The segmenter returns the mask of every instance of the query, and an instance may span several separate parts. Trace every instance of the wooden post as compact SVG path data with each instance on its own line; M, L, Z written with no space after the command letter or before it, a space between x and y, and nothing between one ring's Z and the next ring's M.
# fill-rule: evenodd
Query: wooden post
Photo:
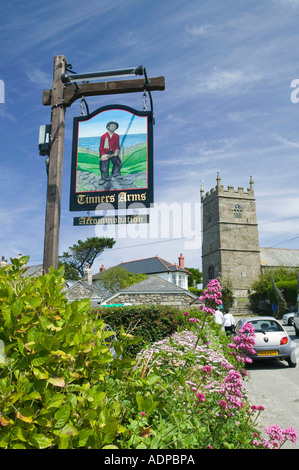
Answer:
M48 173L47 196L44 247L44 255L43 266L44 274L48 273L51 266L58 269L59 241L60 218L61 202L62 176L63 157L65 118L65 107L63 103L64 86L61 80L61 74L65 73L67 60L63 55L54 57L54 69L51 99L51 105L52 109L51 116L51 130L50 149Z
M54 70L52 88L51 90L44 90L42 99L43 105L47 106L51 105L51 132L48 176L44 247L43 270L46 275L52 266L56 269L58 268L59 242L62 178L63 157L65 118L65 109L70 106L76 100L84 96L90 96L125 93L143 92L145 87L143 79L130 80L93 83L81 83L79 89L71 85L65 87L60 76L66 72L67 60L63 55L54 57ZM158 77L156 78L150 78L150 84L146 86L148 91L161 90L165 90L165 82L164 77Z

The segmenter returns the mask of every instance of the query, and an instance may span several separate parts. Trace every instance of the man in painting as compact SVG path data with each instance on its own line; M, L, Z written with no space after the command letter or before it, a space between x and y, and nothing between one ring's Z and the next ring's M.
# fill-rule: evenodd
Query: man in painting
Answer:
M100 155L99 162L101 174L101 179L105 182L110 180L109 172L110 160L112 163L112 171L111 176L118 178L122 178L120 171L122 164L119 155L120 151L119 140L119 135L115 132L119 125L116 121L110 121L106 126L107 132L101 136L100 142L99 153Z

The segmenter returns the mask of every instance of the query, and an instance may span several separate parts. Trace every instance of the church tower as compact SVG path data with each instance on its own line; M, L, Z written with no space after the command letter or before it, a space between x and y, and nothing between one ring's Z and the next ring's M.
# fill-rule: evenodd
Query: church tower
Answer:
M260 255L255 200L252 177L250 177L250 186L246 192L242 186L236 190L230 186L226 189L221 184L221 179L217 173L217 186L205 194L202 186L201 191L202 213L202 259L203 285L206 286L209 280L222 275L224 279L228 278L232 281L235 298L247 297L252 283L258 276L260 272Z

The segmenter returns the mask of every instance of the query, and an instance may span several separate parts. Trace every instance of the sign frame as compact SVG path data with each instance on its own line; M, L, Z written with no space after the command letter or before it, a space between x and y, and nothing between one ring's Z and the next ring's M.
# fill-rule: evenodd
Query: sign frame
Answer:
M153 142L153 111L140 111L128 106L116 104L104 106L87 115L73 118L73 127L72 157L71 168L70 197L69 211L89 211L103 208L109 210L127 209L135 202L141 207L149 208L154 201ZM107 132L109 122L124 118L122 129L126 129L126 133L118 135L120 143L130 135L130 123L136 116L135 127L139 123L141 129L146 130L146 140L140 151L140 167L144 170L140 173L145 177L139 181L140 187L136 186L136 182L131 183L129 178L134 179L134 173L128 171L134 166L128 166L123 170L128 172L123 177L122 173L118 178L109 174L110 180L103 182L102 173L98 164L98 170L94 169L95 182L93 187L83 186L79 184L80 177L84 171L84 164L79 160L83 158L79 151L79 140L83 130L87 131L92 122L94 128L98 122L102 131L94 139L98 138L99 147L104 125ZM96 156L94 150L92 159L93 165L96 169ZM137 162L134 168L138 168L138 153L133 151ZM123 159L120 174L125 166ZM144 139L144 133L140 133L140 139ZM135 146L130 146L128 151ZM116 116L113 120L110 116ZM100 155L98 150L98 161ZM124 126L127 120L128 125ZM107 167L110 168L110 162Z

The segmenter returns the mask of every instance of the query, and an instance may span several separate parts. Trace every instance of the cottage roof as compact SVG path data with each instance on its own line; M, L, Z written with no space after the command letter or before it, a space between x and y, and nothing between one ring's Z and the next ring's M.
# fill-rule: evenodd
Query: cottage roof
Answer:
M262 267L277 267L281 266L289 268L295 268L299 267L299 250L294 249L274 248L268 248L260 247L260 262Z
M106 294L98 288L93 285L88 283L81 279L77 281L67 280L66 279L65 286L62 290L62 291L66 293L68 297L70 297L72 292L74 292L80 287L87 293L86 297L103 299L104 297L105 299Z
M121 294L180 294L184 293L190 297L195 301L198 297L196 295L189 291L170 282L163 279L158 276L151 276L151 277L129 286L121 290L105 300L106 302L117 296Z
M184 268L176 264L171 263L162 258L158 256L148 258L126 262L123 262L117 266L125 268L129 271L135 274L141 274L139 273L148 274L152 274L166 272L177 272L177 271L188 274L190 273Z

